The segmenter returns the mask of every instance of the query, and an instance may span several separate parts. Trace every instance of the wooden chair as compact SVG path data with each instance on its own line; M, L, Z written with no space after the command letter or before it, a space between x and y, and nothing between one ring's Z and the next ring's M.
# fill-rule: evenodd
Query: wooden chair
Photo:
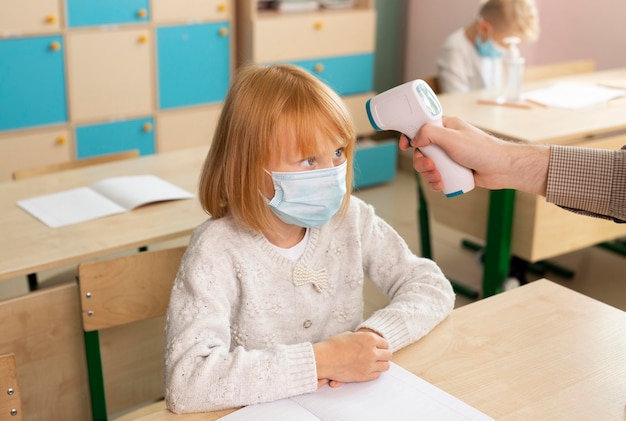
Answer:
M17 170L12 173L13 180L20 180L53 173L100 164L135 158L139 157L139 150L130 150L122 152L104 155L67 162L43 166ZM39 285L37 273L32 273L27 275L28 286L30 291L36 290ZM139 250L143 252L146 248L144 247Z
M595 71L595 60L578 60L576 61L572 61L552 63L532 66L527 66L524 71L524 83L538 81L556 77L588 73Z
M54 164L38 167L17 170L12 173L13 180L19 180L58 172L100 164L122 160L136 158L140 155L138 150L131 150L122 152L81 159L62 163Z
M108 329L131 324L165 315L169 300L170 293L185 247L178 247L151 251L82 264L78 265L78 281L82 313L82 317L93 420L108 420L100 339L100 333ZM159 379L160 396L154 396L155 400L163 397L162 380ZM162 362L163 355L161 349L160 356Z
M11 353L0 355L0 421L20 421L24 419L22 411L21 395L18 383L15 356Z

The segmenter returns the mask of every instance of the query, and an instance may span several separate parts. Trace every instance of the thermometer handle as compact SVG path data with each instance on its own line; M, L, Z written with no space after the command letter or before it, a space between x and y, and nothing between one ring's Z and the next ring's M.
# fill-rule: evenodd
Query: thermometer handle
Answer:
M419 148L423 154L434 161L435 165L441 176L443 185L443 192L448 197L454 197L466 193L474 188L474 179L472 171L467 168L462 166L451 159L444 150L437 145L432 144L427 146Z
M452 160L442 148L434 144L418 148L426 156L434 161L435 165L441 176L443 185L443 193L448 197L454 197L471 191L475 187L473 172L469 169ZM441 120L431 122L434 124L442 126Z

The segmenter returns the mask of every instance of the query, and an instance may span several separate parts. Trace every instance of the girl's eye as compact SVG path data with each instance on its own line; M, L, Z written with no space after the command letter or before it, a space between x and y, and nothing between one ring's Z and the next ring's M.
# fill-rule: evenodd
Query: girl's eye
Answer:
M335 156L335 158L341 158L343 156L344 152L344 148L340 148L336 150L334 154Z
M308 158L302 161L302 165L305 167L310 167L314 166L315 162L316 162L314 157L313 159L312 157L310 158Z

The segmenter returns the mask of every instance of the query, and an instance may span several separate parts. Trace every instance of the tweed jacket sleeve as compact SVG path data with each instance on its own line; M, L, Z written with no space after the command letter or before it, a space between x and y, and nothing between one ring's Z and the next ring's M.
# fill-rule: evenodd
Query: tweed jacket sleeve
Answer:
M547 201L577 213L612 220L616 222L626 222L626 146L619 150L605 150L579 147L559 146L553 145L550 149L550 157L546 195Z

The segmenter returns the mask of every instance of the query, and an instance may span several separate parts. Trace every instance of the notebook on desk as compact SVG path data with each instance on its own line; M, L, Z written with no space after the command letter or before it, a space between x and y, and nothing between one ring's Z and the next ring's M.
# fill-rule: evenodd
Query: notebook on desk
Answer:
M137 175L107 178L90 185L18 201L17 205L50 227L54 228L73 224L116 214L130 211L140 206L155 202L193 198L193 194L154 175Z
M323 387L314 393L297 396L268 403L247 406L220 419L226 421L268 420L277 421L379 421L383 420L406 421L422 420L437 421L461 420L486 421L493 419L394 363L391 363L390 370L383 373L379 379L370 382L345 384L338 388Z

